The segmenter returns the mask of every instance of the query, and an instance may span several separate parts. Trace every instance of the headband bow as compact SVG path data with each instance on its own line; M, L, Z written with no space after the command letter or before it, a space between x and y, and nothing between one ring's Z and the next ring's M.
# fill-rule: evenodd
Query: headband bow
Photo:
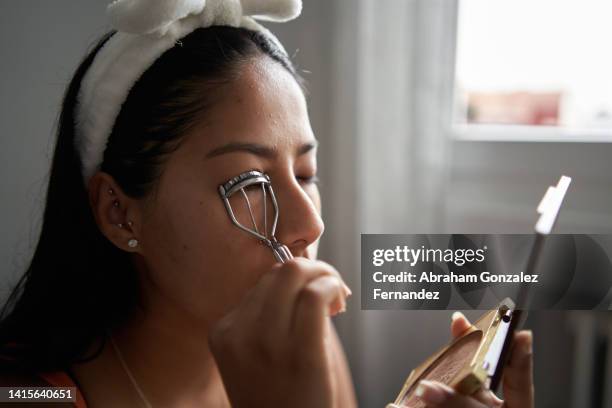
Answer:
M172 25L191 15L198 15L204 27L214 23L218 25L235 25L238 17L247 16L260 20L283 22L296 18L301 13L301 1L280 0L144 0L117 0L110 4L107 11L114 27L121 31L136 34L143 34L156 33L163 36Z

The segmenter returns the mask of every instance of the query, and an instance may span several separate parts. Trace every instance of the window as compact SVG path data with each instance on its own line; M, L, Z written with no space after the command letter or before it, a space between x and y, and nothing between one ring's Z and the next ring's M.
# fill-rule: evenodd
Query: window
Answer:
M612 43L612 4L609 0L512 0L462 0L459 6L453 115L454 128L458 137L494 139L553 140L568 140L607 139L612 141L612 54L609 50Z

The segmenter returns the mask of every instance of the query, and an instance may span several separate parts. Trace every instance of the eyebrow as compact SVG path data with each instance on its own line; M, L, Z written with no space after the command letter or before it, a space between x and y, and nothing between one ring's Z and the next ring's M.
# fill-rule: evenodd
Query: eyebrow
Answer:
M273 147L255 143L239 142L231 142L216 148L215 148L205 155L206 159L219 156L225 154L236 152L246 152L268 159L275 159L278 155L278 150ZM303 155L314 149L318 146L319 142L315 140L312 142L305 143L299 146L296 152L297 157Z

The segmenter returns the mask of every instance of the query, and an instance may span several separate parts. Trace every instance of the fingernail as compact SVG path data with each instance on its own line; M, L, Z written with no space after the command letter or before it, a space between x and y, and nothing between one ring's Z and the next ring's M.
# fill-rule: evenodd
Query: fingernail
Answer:
M451 321L453 321L459 318L465 318L465 316L462 312L458 311L456 311L452 314L451 319Z
M496 407L502 407L504 404L504 400L500 399L500 398L493 394L492 397L493 403L494 403Z
M334 317L339 315L340 314L345 312L346 310L346 308L344 307L340 307L342 308L337 309L334 311L330 313L331 312L328 312L328 316L330 317Z
M346 311L346 302L343 297L339 297L334 303L330 305L327 315L331 317L333 317Z
M347 296L347 297L352 295L352 291L351 290L346 284L347 283L343 283L344 286L345 296Z
M447 392L441 387L429 381L425 380L421 380L416 390L415 391L415 395L423 400L428 403L438 404L442 403L447 400L449 396Z
M344 313L346 310L346 300L343 298L341 298L341 305L337 313L337 314Z

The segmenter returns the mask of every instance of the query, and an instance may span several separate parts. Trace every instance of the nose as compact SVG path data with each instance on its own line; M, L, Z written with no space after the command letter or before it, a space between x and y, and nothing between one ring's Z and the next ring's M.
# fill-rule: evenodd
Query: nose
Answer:
M317 197L311 197L294 178L280 183L273 181L273 185L278 204L279 210L278 226L275 234L277 239L288 247L294 256L302 256L305 252L307 247L319 239L324 230L324 223L314 201Z

